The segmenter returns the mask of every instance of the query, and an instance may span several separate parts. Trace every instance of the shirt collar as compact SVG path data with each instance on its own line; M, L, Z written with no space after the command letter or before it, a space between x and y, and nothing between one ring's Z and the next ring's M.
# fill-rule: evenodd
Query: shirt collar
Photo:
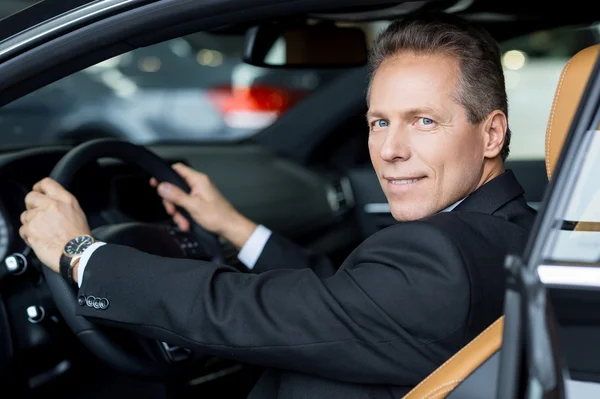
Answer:
M464 198L458 201L446 208L439 212L449 212L451 211L457 206L464 200Z

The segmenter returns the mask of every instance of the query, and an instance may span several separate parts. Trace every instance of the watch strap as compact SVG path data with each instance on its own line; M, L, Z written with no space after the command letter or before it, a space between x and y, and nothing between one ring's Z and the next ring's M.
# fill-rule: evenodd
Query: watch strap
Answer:
M68 282L70 283L74 283L72 276L71 257L67 256L63 253L61 256L59 266L60 275Z

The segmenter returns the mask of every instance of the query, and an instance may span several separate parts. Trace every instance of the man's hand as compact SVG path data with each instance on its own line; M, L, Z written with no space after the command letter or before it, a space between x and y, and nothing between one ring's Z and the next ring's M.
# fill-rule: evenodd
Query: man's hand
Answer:
M163 203L168 214L171 215L181 230L186 231L190 229L189 221L176 209L176 205L186 210L194 221L207 230L223 237L240 249L254 231L257 225L239 213L211 182L208 176L192 169L178 162L173 168L187 183L191 190L189 194L171 184L164 182L160 183L152 177L150 183L153 187L157 187L158 194L163 198Z
M25 196L26 211L21 214L21 226L19 233L23 239L32 249L40 261L53 270L59 273L59 262L64 247L68 241L77 236L91 234L87 219L75 197L67 191L57 182L50 178L45 178L34 185L32 191Z

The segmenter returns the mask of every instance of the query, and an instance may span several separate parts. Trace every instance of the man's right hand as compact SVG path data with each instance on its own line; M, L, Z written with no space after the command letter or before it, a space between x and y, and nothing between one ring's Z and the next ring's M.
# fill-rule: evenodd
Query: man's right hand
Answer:
M221 236L233 244L236 248L240 249L256 229L257 225L239 213L212 183L207 175L196 171L178 162L171 167L186 181L191 190L189 195L176 186L165 182L159 182L154 178L150 179L150 184L157 189L158 194L163 198L163 203L167 212L182 231L188 231L191 223L177 210L176 205L186 210L194 221L207 230Z

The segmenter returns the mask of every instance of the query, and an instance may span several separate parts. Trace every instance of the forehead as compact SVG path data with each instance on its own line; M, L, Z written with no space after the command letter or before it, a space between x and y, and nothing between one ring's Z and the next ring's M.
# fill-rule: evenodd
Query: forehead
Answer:
M391 108L442 107L451 103L455 103L457 80L459 69L459 62L457 58L449 55L441 54L416 54L409 51L395 56L384 61L374 74L369 93L369 107L383 110Z

